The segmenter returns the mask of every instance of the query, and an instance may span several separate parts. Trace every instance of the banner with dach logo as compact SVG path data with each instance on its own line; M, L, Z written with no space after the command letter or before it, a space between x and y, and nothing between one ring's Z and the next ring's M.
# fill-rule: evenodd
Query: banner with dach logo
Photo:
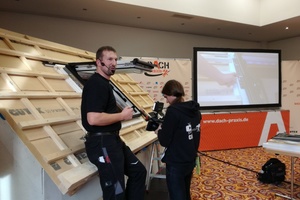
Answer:
M166 102L161 93L162 88L167 81L173 79L177 80L183 85L185 92L185 100L192 100L192 68L190 59L175 59L161 58L141 57L140 60L154 64L156 67L150 72L144 72L141 74L129 73L130 77L135 80L144 91L148 92L154 101ZM134 59L134 57L122 57L122 60L129 60L129 61Z
M298 61L282 61L282 108L285 109L290 110L290 133L293 134L300 134L300 125L299 121L300 105L300 61L296 60Z

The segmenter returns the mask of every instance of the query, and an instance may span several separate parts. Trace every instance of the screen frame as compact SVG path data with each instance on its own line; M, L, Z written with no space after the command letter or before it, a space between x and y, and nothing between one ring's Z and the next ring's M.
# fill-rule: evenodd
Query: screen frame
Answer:
M258 109L279 109L282 105L282 99L281 97L282 93L282 89L281 58L281 50L275 49L253 49L231 48L226 48L204 47L194 47L193 50L193 55L192 84L192 96L193 100L198 102L198 69L197 62L198 56L198 52L234 52L247 53L245 52L254 53L273 53L278 54L278 102L274 103L251 104L243 105L217 105L205 106L201 106L201 103L199 102L201 110L216 111L233 110L231 109L238 110L244 110L251 109L249 110Z

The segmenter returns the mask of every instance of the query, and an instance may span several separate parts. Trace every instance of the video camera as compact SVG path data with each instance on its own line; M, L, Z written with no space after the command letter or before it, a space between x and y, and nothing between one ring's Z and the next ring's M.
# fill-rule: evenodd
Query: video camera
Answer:
M164 103L157 101L156 103L155 101L153 108L153 112L149 113L148 123L146 129L148 131L155 131L163 121L164 115L162 112L164 104Z

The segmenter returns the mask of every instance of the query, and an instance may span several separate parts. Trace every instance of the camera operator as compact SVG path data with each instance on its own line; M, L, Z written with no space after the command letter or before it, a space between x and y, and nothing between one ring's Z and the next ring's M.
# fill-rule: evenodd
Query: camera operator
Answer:
M166 98L166 102L170 104L166 111L163 121L155 132L158 134L158 139L160 143L166 149L162 158L162 162L166 163L166 179L170 200L190 200L190 186L200 140L200 124L201 116L200 107L198 103L194 101L188 101L184 102L184 90L182 84L175 80L169 80L164 86L162 90L162 95Z

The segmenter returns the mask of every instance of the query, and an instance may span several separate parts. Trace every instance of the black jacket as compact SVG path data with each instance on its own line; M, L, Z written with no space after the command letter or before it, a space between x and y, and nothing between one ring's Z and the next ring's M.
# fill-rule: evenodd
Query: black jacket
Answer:
M200 141L200 122L202 118L201 116L200 107L198 103L194 101L188 101L186 102L176 103L169 106L167 109L161 128L158 132L158 140L162 146L166 147L165 153L162 159L163 162L168 163L177 164L191 162L195 162Z

